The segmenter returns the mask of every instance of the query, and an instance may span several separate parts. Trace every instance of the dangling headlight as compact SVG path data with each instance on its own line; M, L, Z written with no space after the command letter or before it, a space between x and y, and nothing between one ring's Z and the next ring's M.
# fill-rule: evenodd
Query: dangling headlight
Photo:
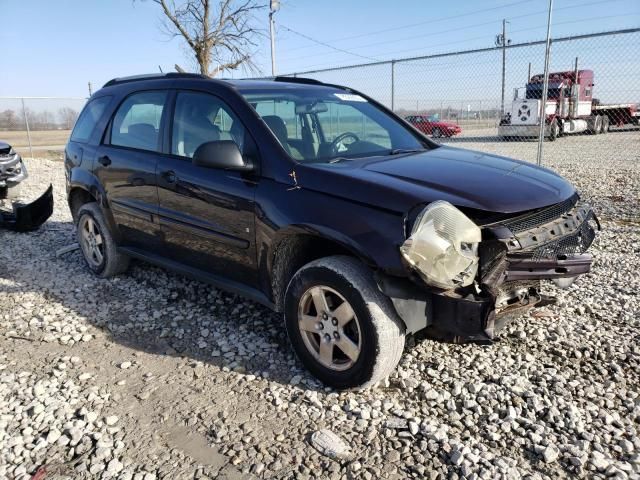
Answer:
M481 240L481 229L459 210L447 202L443 201L437 201L426 207L416 220L411 235L400 248L401 254L406 260L422 277L427 284L446 289L472 284L478 269L478 245Z

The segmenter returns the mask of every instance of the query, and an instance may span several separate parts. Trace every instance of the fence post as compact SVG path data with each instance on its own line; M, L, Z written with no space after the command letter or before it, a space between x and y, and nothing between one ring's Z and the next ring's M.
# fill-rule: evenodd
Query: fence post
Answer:
M391 60L391 110L394 111L395 103L395 65L396 61L395 60Z
M25 123L27 134L29 147L31 158L34 158L31 139L29 126L27 114L24 101L24 98L21 98L22 107Z
M551 36L551 24L552 16L553 0L549 0L547 30L545 55L544 74L544 78L540 116L540 120L538 144L537 157L537 164L541 166L543 152L544 134L544 130L546 118L546 104L548 93L549 62L551 41L550 34Z

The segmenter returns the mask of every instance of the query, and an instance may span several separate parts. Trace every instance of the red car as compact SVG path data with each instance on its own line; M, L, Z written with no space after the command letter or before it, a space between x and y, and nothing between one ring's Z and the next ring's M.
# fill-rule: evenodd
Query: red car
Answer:
M450 137L461 133L461 128L459 125L440 121L424 115L411 115L404 118L416 128L427 135L431 135L434 137Z

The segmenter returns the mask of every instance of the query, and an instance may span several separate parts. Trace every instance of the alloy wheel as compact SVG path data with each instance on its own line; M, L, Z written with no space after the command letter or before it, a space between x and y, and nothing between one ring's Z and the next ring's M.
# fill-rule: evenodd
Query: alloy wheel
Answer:
M307 290L300 299L298 309L298 325L304 344L312 356L323 366L332 370L341 371L346 370L353 366L361 354L362 338L359 321L350 303L340 294L332 288L322 285L317 285Z
M84 215L80 220L79 228L81 233L80 238L81 247L85 257L92 267L97 268L101 266L104 260L104 250L103 237L96 221L89 215Z

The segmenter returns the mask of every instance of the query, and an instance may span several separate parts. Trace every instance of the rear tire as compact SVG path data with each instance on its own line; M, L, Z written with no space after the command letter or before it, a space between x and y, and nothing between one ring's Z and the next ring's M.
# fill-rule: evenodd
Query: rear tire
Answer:
M551 142L555 141L559 135L559 131L560 131L559 127L558 122L554 119L550 125L549 128L549 136L548 140Z
M435 138L439 138L442 136L442 132L440 128L437 127L432 130L432 136Z
M601 133L603 134L608 133L609 129L610 121L608 116L604 115L603 117L602 115L602 120Z
M84 259L90 270L100 278L109 278L126 271L131 258L118 252L116 244L99 207L94 201L81 206L78 212L76 228L77 239Z
M389 298L380 291L369 269L355 258L344 256L332 256L310 262L295 273L286 290L284 314L287 332L294 350L301 361L310 372L325 384L339 389L369 387L388 376L395 368L401 357L404 347L404 327L397 315Z

